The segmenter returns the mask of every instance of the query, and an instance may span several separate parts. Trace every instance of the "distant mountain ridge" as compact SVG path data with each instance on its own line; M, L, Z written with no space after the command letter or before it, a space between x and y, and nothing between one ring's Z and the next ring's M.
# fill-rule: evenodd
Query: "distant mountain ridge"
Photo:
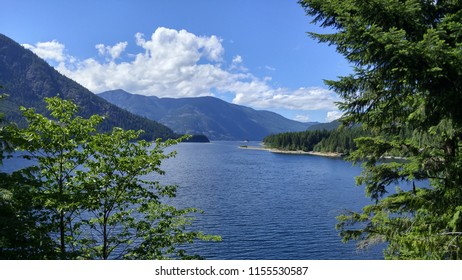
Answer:
M107 116L100 126L100 130L107 131L116 126L124 129L145 130L144 139L153 140L157 138L174 138L179 137L171 129L154 121L133 114L116 106L97 96L79 84L61 74L32 52L6 36L0 34L0 84L4 87L0 93L6 93L10 96L0 104L0 109L8 120L20 123L24 121L19 111L19 106L32 107L39 113L47 114L44 98L58 95L62 98L74 101L79 107L79 115L86 117L96 114Z
M118 89L97 94L101 97L114 104L131 112L159 122L171 128L177 133L202 134L206 135L210 140L261 140L266 136L270 134L293 131L304 131L312 125L318 123L304 123L287 119L280 115L269 111L255 110L251 108L229 103L214 97L174 98L160 98L153 96L147 96L134 94Z
M312 131L317 130L326 130L331 131L336 129L339 128L340 124L341 124L339 120L335 120L328 123L322 123L316 124L308 128L308 130Z

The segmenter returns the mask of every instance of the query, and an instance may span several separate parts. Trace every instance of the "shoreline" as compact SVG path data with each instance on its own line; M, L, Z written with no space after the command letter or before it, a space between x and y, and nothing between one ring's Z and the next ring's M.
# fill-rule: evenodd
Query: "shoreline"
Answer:
M324 152L304 151L300 150L294 151L277 149L273 148L269 148L254 146L249 146L243 145L238 147L242 149L257 150L267 151L272 153L283 154L305 155L321 156L325 157L338 158L342 158L343 156L342 154L338 153L328 152Z

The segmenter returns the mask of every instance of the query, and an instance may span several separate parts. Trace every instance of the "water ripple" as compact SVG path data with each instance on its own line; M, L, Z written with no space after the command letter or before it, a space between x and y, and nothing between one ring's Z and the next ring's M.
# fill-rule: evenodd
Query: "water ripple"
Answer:
M342 244L335 227L335 217L344 209L357 210L369 202L364 196L364 190L354 186L354 177L360 173L359 167L352 167L350 163L341 160L321 157L273 154L268 152L238 149L238 142L217 142L208 144L183 143L175 147L178 152L177 157L166 161L163 166L167 174L161 181L179 185L179 192L175 202L180 207L196 207L205 211L195 222L195 228L211 234L220 234L224 241L217 243L199 242L194 244L191 250L209 259L382 259L381 248L358 253L355 248L355 244Z

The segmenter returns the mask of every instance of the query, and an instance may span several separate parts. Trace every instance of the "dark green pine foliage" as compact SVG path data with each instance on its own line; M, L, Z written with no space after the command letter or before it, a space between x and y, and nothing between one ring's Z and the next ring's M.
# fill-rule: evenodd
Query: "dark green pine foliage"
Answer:
M363 137L370 134L365 131L360 127L352 127L350 128L344 128L331 131L328 137L323 139L317 144L315 146L313 150L317 152L331 152L343 154L349 154L357 148L354 139L361 137Z
M330 153L348 154L356 149L355 139L359 137L368 135L369 133L364 131L361 127L355 126L356 127L345 128L341 128L329 131L327 130L316 130L300 132L295 132L276 134L265 137L263 141L266 146L283 150L289 150L312 151Z
M339 217L338 229L344 240L360 240L363 245L386 242L385 257L391 259L462 259L462 109L462 1L422 0L381 0L369 1L347 0L302 0L298 1L314 23L329 29L329 34L310 33L311 37L323 43L336 46L337 50L354 66L352 74L326 83L343 98L338 107L346 113L342 120L345 124L360 123L373 134L356 140L357 150L349 157L356 162L363 162L363 172L357 179L357 184L364 185L373 202L358 212L350 211ZM388 154L404 154L407 160L398 162L384 162L379 159ZM404 133L407 128L410 132Z
M59 96L64 99L71 100L79 106L79 115L86 118L96 114L106 117L99 127L100 131L111 131L113 127L120 127L124 129L142 130L146 131L140 138L148 140L175 138L179 137L169 128L154 121L133 114L117 107L97 96L76 82L62 75L33 53L4 35L0 34L0 82L4 87L4 91L10 96L0 106L0 110L5 113L5 118L9 121L13 121L21 125L25 125L25 121L18 107L34 108L37 113L48 114L44 100L45 97Z
M285 150L292 150L313 151L314 147L323 139L327 138L332 133L326 130L318 130L314 131L294 132L280 133L282 134L275 134L265 137L263 141L265 145L269 147L274 148Z

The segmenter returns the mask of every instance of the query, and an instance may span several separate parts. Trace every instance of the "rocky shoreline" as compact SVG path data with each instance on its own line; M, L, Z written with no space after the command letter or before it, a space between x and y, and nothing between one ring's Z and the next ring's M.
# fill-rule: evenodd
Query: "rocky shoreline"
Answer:
M257 150L261 150L268 151L273 153L286 154L310 155L336 158L340 158L344 155L343 154L330 152L322 152L306 151L298 150L294 151L288 150L284 150L272 148L268 148L259 146L242 146L238 147L244 149Z

